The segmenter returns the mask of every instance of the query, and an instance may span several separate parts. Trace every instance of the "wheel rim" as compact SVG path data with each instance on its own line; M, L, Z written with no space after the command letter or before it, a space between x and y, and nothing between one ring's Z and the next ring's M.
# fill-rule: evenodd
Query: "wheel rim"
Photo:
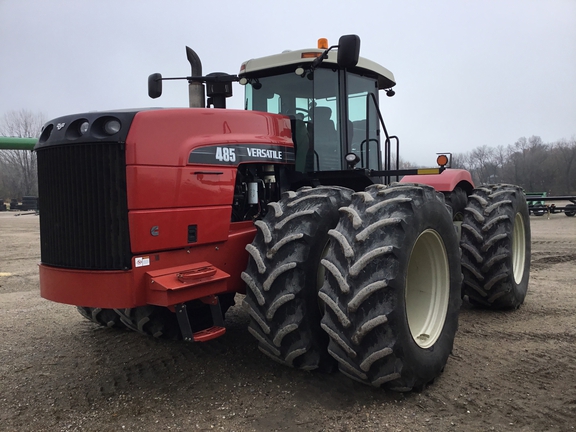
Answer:
M443 329L448 309L450 288L450 276L448 259L445 247L441 237L436 231L429 229L421 233L415 243L411 253L407 271L405 296L407 321L413 339L418 346L423 349L431 347L439 338Z
M525 228L523 219L521 214L517 213L515 217L512 240L512 263L514 279L517 284L521 282L524 273L525 263L525 246L526 248L525 239Z

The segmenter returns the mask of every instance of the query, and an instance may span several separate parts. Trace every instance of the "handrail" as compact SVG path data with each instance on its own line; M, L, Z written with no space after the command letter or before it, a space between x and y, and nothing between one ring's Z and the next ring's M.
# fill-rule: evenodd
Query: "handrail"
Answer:
M369 142L370 120L370 101L372 100L382 128L386 138L384 142L384 171L391 171L391 151L390 147L392 138L396 140L396 170L399 171L399 138L396 136L390 136L387 130L377 102L375 94L371 92L369 92L366 97L366 142ZM367 164L366 168L371 168L368 166L369 162L369 145L367 145L367 151L366 155L367 159ZM390 183L390 176L386 176L385 183ZM396 176L397 182L400 176Z

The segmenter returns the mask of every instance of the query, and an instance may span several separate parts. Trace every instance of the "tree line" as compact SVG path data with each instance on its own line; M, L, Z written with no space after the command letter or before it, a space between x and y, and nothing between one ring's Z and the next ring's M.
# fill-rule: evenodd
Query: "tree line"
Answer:
M460 168L470 170L476 185L494 183L506 183L519 185L527 192L546 192L550 195L576 195L576 137L565 139L550 143L544 143L538 135L528 138L522 137L513 144L506 146L500 145L495 147L481 146L469 152L454 154L452 158L452 168Z

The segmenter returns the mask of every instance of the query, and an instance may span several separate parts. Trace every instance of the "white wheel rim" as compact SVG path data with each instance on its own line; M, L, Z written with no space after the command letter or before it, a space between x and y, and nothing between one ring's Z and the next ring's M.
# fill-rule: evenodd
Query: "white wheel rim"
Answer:
M425 349L431 347L438 339L442 332L446 318L450 294L450 275L448 259L445 247L441 237L436 231L429 229L421 233L415 243L411 253L407 271L405 296L407 321L413 339L419 347Z
M514 220L514 224L512 236L512 266L515 283L520 284L524 274L526 253L525 230L524 221L521 214L517 213Z

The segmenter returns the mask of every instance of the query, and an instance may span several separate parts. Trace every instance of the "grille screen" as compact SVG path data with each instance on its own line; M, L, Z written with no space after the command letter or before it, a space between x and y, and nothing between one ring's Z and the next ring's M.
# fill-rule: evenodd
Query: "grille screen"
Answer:
M41 259L44 264L67 268L94 270L116 270L127 269L131 267L126 190L126 167L124 147L118 143L80 143L75 145L52 146L38 149L38 170L39 194L42 205L40 217L41 247Z

